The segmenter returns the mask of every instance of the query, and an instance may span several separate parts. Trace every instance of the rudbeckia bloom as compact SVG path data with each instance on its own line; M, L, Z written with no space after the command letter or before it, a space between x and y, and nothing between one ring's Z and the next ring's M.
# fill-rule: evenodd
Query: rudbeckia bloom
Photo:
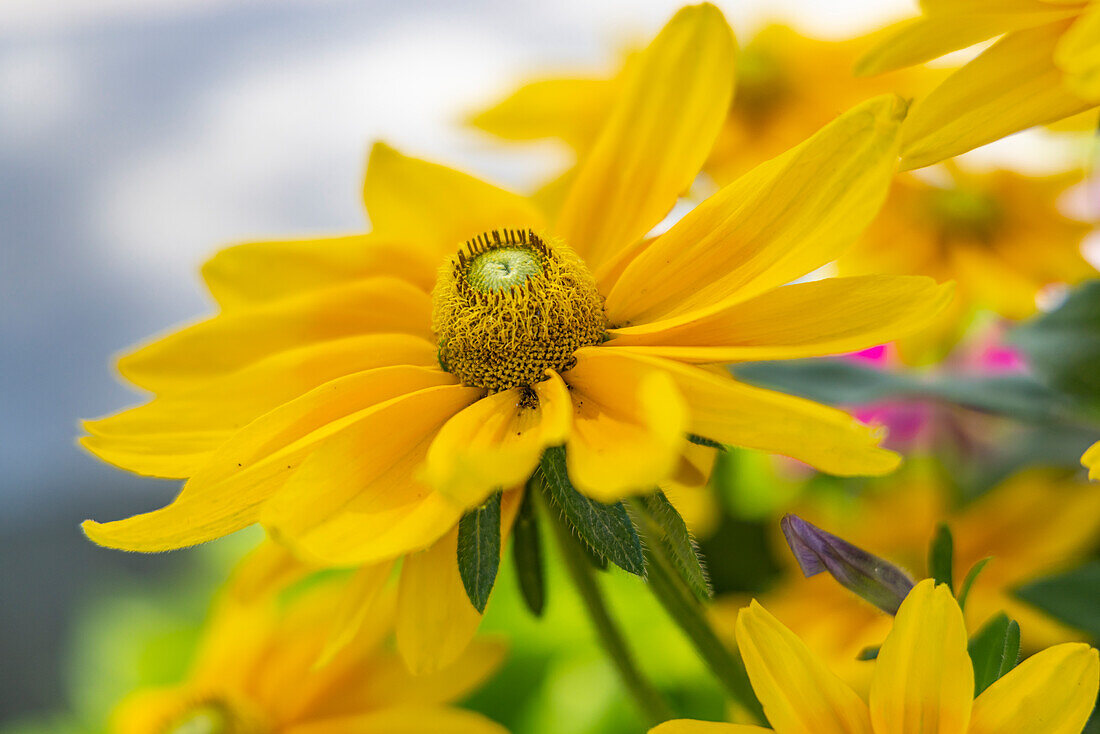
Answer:
M121 702L112 716L111 734L280 734L291 732L321 734L357 733L414 734L429 731L444 734L505 734L505 728L479 714L448 705L470 693L500 666L504 650L498 643L476 641L454 665L435 674L417 677L408 673L399 656L385 645L393 627L394 607L392 597L376 606L369 620L340 652L320 666L315 663L327 643L333 603L340 586L327 583L296 594L284 605L269 596L244 605L230 592L216 604L186 679L174 686L136 691Z
M901 346L907 360L922 351L932 352L935 359L943 356L962 334L976 310L987 310L1014 321L1026 318L1037 312L1036 300L1043 288L1055 284L1073 284L1097 274L1081 253L1082 242L1092 225L1068 217L1059 210L1059 201L1067 191L1084 179L1080 171L1036 178L1005 170L974 172L949 165L941 180L927 181L912 175L897 176L882 210L859 243L840 262L840 273L898 273L927 275L940 280L953 280L957 283L956 299L934 327Z
M734 43L730 29L713 5L680 10L639 58L553 222L529 200L450 169L375 146L368 165L363 199L374 230L370 234L322 240L249 244L222 251L203 270L221 313L139 349L119 362L124 377L157 395L146 405L88 424L84 446L111 463L141 473L188 479L178 498L164 509L112 523L84 523L89 538L109 547L150 552L202 543L259 521L303 558L335 565L379 564L413 553L402 570L402 586L426 602L422 630L451 621L447 610L465 603L455 567L455 527L464 512L503 488L507 504L534 470L545 447L566 445L568 475L577 489L600 501L649 491L677 474L690 436L785 454L837 475L889 473L900 459L878 446L878 432L845 414L805 400L748 386L707 365L732 361L792 358L861 349L921 327L950 296L949 288L922 276L869 276L785 285L837 257L878 211L894 169L904 104L892 96L874 99L850 111L801 145L754 170L708 199L659 237L645 236L664 218L701 167L722 124L731 96Z
M938 162L1024 129L1065 119L1100 105L1100 3L1090 0L927 0L921 3L924 16L901 24L861 60L856 71L865 75L917 64L1001 35L1001 39L956 71L926 97L917 101L903 131L903 168L917 168Z
M940 521L948 523L954 538L954 579L962 579L971 567L984 558L991 558L973 585L966 601L965 616L968 629L975 631L993 615L1003 610L1020 624L1024 650L1034 650L1086 637L1015 597L1014 590L1041 577L1076 565L1100 539L1100 496L1095 487L1036 469L1018 474L962 507L952 509L947 486L930 478L908 477L853 500L839 503L805 502L794 509L799 515L863 549L918 574L926 571L928 545ZM806 580L793 568L789 577L761 600L845 681L859 691L866 691L874 666L857 658L861 650L880 645L890 629L891 619L824 575ZM717 629L727 628L747 599L720 599L712 615Z
M871 41L868 37L842 41L825 41L804 36L788 26L776 24L763 28L736 53L736 93L704 169L719 184L727 184L754 166L789 149L835 118L837 113L877 95L891 92L911 97L929 90L942 74L919 67L876 78L855 78L851 73L852 66ZM582 157L593 145L603 121L635 60L629 55L622 71L610 79L574 77L550 78L527 83L505 98L470 118L472 125L504 139L520 141L544 138L560 138ZM552 198L563 185L561 181L550 184L541 194Z
M1091 714L1100 681L1100 661L1095 650L1082 643L1068 643L1049 648L1025 660L974 698L974 670L967 648L967 636L960 609L948 588L929 579L918 584L903 603L875 662L871 687L866 701L816 658L804 642L756 602L738 614L736 635L752 685L775 732L782 734L1062 734L1079 734ZM680 720L668 722L650 730L654 734L749 734L770 731L759 727Z

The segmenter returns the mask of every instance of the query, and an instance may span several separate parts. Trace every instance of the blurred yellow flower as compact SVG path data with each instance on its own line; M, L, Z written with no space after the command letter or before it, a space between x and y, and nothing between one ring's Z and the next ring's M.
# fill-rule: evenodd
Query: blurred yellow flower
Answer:
M495 642L477 641L449 668L419 678L408 673L399 656L385 644L393 628L394 606L392 594L379 603L353 639L323 666L316 664L329 639L332 607L341 592L339 583L325 583L294 594L284 605L269 595L243 604L234 593L227 593L214 608L187 679L175 686L137 691L122 701L112 716L111 734L279 734L283 732L310 732L314 734L418 734L428 731L444 734L505 734L505 728L481 715L448 705L473 691L500 666L505 649Z
M954 536L954 577L958 584L972 566L984 558L992 558L974 584L966 602L965 614L968 628L976 631L989 617L1003 610L1020 624L1024 649L1034 650L1083 637L1015 597L1012 592L1029 581L1072 565L1100 540L1100 494L1091 486L1035 470L1016 475L960 509L951 509L947 488L940 482L916 478L888 485L867 496L837 504L807 502L796 510L799 515L865 550L924 576L929 543L939 522L947 522ZM865 692L874 666L856 658L861 650L881 644L890 628L891 618L855 596L826 575L806 579L793 570L788 580L764 597L764 602L849 684ZM737 599L720 599L713 617L718 628L726 628L744 602Z
M917 101L903 129L903 168L918 168L949 158L1026 128L1062 120L1100 105L1100 3L1093 0L928 0L921 3L924 16L902 23L858 62L857 73L870 74L911 66L1002 35L1001 39L953 74L928 95Z
M974 698L974 670L967 648L967 636L961 612L949 589L928 579L918 584L902 605L875 663L872 683L866 701L825 666L798 637L756 602L739 613L735 632L752 685L775 732L779 734L948 734L1079 734L1091 714L1100 684L1100 662L1096 650L1083 643L1068 643L1049 648L1029 658ZM759 727L680 720L667 722L649 730L654 734L747 734L770 731Z
M83 524L92 541L115 548L155 552L206 542L259 521L304 560L342 566L387 564L407 554L400 586L422 612L407 623L421 638L413 647L440 664L470 636L480 616L468 608L455 564L456 526L463 513L499 490L523 485L546 447L566 444L569 477L579 490L598 500L612 500L693 474L687 435L784 454L835 474L882 474L897 466L898 456L879 447L879 432L832 408L739 383L723 371L700 366L731 361L794 358L862 349L919 329L950 299L950 288L920 276L864 276L785 285L837 257L879 210L895 166L903 102L880 97L855 108L794 149L760 166L705 201L658 238L645 235L665 217L706 159L725 116L732 88L734 37L717 8L703 5L682 9L638 58L570 189L559 216L549 223L531 201L447 168L374 147L363 193L373 233L323 240L247 244L222 251L204 267L204 277L222 312L141 348L118 363L124 377L157 396L145 405L87 424L83 445L108 462L139 473L188 479L180 495L166 508L116 522Z
M920 68L903 70L885 77L855 78L850 70L861 52L872 42L872 36L837 42L810 38L785 25L774 24L761 29L736 55L736 93L704 169L719 185L729 183L756 165L786 151L835 118L838 113L872 97L891 92L910 97L928 91L943 74ZM582 157L594 142L636 55L628 55L624 69L612 79L568 77L550 78L527 83L497 103L471 117L472 125L507 140L561 139ZM558 181L542 193L551 198L564 185Z
M1089 469L1089 478L1095 480L1100 480L1100 442L1097 442L1086 451L1082 458L1082 464Z
M1069 189L1084 179L1080 171L1038 178L1004 170L973 172L946 165L940 180L934 181L903 174L895 179L885 205L857 246L839 260L841 274L876 273L919 274L957 282L956 299L933 327L900 345L908 361L940 360L963 334L976 309L987 310L1016 321L1036 313L1036 298L1047 285L1073 284L1097 274L1081 253L1081 243L1093 225L1064 216L1058 202Z

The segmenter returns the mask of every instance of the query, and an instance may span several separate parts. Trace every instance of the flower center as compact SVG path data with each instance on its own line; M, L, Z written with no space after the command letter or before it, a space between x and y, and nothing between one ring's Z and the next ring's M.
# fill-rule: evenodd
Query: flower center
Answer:
M996 197L986 192L966 187L945 188L930 192L929 204L934 220L938 222L941 230L946 237L957 237L985 241L991 240L1004 216L1003 207Z
M547 242L529 230L497 230L480 235L469 242L442 266L433 294L433 329L438 340L440 366L457 376L465 385L488 388L492 393L544 380L546 370L566 371L575 364L574 352L581 347L597 344L605 339L606 320L595 280L579 257L565 245Z

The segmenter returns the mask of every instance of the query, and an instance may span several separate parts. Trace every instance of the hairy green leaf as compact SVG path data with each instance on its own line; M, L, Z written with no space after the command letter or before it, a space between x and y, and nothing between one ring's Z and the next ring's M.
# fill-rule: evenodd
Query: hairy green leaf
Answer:
M634 526L621 501L608 505L593 500L579 493L573 486L567 474L564 447L551 447L544 452L539 469L549 498L578 536L597 557L606 559L627 571L641 576L645 576L645 564L641 541Z
M513 560L522 597L529 610L536 616L541 616L544 608L546 595L544 569L540 537L533 493L538 490L538 481L531 481L528 486L513 527Z
M1020 629L1017 623L1009 618L1002 612L991 618L969 641L968 650L974 667L975 681L975 697L997 680L1015 667L1019 658L1020 642Z
M937 584L947 584L953 594L953 539L949 527L941 522L938 526L929 551L929 571Z
M501 493L497 492L482 505L467 512L459 522L457 557L459 572L470 602L479 613L483 612L496 579L500 560L501 536Z
M660 543L667 556L685 583L700 600L706 601L714 596L700 553L681 516L662 491L658 491L635 502L634 506L641 510L643 525L650 545Z

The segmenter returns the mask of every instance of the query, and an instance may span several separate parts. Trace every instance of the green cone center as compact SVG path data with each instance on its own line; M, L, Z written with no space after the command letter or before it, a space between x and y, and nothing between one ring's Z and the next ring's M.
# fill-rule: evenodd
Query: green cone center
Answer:
M468 268L467 279L470 286L483 292L506 291L515 286L523 286L527 279L541 275L543 268L536 254L527 248L513 247L506 247L485 252L475 257Z

